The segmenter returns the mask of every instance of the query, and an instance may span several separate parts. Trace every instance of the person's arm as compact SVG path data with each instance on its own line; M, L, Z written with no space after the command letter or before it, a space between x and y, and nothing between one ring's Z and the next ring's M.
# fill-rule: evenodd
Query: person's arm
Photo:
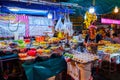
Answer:
M82 35L80 33L78 38L80 39L78 40L82 40Z
M84 42L84 44L87 48L88 44L87 42L89 35L86 35Z
M92 42L88 45L91 46L95 46L104 45L103 40L101 35L97 35L96 38L96 43L94 42Z

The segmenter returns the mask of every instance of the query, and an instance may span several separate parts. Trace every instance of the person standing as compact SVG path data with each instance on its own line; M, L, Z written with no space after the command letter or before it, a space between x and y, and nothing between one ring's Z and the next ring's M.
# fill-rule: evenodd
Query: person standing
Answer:
M115 43L120 44L120 33L119 35L115 33L113 35L113 43Z
M97 46L102 43L102 37L99 33L98 35L96 31L97 29L97 27L93 25L92 24L89 28L89 34L86 35L84 42L84 44L89 52L93 54L97 54Z

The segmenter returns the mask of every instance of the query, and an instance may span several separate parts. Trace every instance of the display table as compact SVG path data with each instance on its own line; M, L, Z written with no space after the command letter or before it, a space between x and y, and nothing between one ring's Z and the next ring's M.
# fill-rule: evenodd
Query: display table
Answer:
M75 80L89 80L91 76L91 65L92 63L83 64L72 61L70 62L68 62L67 65L67 74L68 74Z
M67 74L71 76L74 80L80 80L81 75L80 70L76 65L76 62L72 61L71 61L67 63Z
M104 60L111 62L111 60L115 60L113 61L118 64L120 63L120 53L114 53L110 54L110 53L99 52L98 55L99 55L99 59Z
M70 56L71 57L71 61L69 62L67 62L67 74L68 74L75 80L89 80L91 77L91 73L92 63L96 61L97 59L98 61L98 56L93 54L87 53L81 53L77 51L72 51L74 54L65 53L64 55L66 56Z
M76 66L80 71L80 79L78 80L89 80L91 76L91 67L92 63L83 64L77 63L76 62Z

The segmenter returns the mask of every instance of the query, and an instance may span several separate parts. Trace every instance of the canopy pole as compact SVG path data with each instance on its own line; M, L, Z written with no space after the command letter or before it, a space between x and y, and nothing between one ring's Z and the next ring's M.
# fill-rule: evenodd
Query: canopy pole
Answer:
M93 6L95 6L95 0L93 0Z

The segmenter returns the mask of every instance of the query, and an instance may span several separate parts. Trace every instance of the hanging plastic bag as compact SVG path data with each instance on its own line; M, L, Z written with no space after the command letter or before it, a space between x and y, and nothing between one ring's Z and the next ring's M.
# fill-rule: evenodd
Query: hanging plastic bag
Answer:
M54 13L53 20L57 20L57 15L55 10Z
M56 32L57 31L61 31L61 30L63 26L63 24L61 20L61 17L60 17L55 27Z
M71 21L70 20L69 14L68 13L67 17L66 30L68 32L69 36L72 36L73 32L73 30L72 26L73 26Z
M66 17L66 13L64 17L64 22L62 30L63 28L65 34L66 32L67 34L67 22L68 22Z

